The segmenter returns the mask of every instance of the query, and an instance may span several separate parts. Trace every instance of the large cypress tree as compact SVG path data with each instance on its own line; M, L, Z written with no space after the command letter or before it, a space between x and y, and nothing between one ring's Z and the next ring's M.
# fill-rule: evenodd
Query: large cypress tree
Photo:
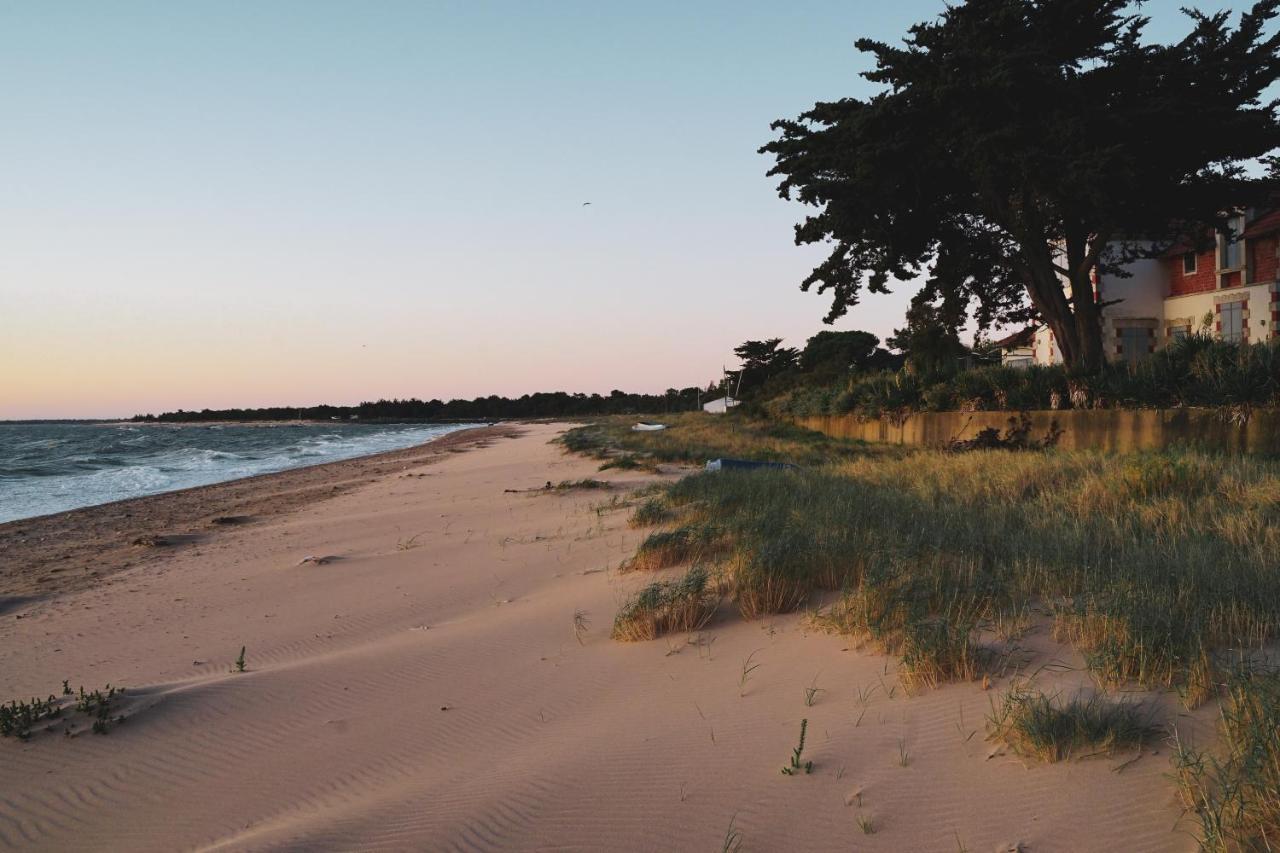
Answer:
M829 323L857 302L861 290L886 291L891 280L925 279L922 299L975 310L980 327L1035 315L1051 329L1067 363L1092 370L1103 362L1101 311L1090 282L1098 267L1164 251L1174 241L1199 238L1226 225L1226 207L1266 203L1277 183L1256 167L1280 147L1276 105L1261 96L1280 74L1279 35L1266 33L1280 0L1259 1L1232 26L1230 16L1189 11L1190 33L1173 44L1150 44L1141 36L1148 21L1129 0L967 0L912 28L901 47L860 39L856 46L876 60L866 78L883 87L876 96L819 104L796 119L774 122L777 137L760 151L775 155L780 195L818 208L796 228L796 243L831 242L831 254L801 284L832 295Z

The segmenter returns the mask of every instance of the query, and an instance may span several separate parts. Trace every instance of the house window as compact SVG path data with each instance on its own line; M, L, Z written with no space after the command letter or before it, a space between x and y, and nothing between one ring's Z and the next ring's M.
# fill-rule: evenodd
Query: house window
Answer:
M1118 330L1121 353L1125 361L1131 365L1136 363L1148 355L1150 342L1150 330L1144 327L1123 327Z
M1187 252L1182 256L1183 266L1183 275L1191 275L1197 273L1197 255L1193 252Z
M1245 303L1240 301L1221 304L1219 318L1221 340L1238 343L1243 340L1243 311Z
M1244 266L1244 243L1243 234L1245 223L1243 215L1229 219L1231 234L1221 233L1221 270L1234 270Z
M1171 340L1176 341L1184 340L1190 336L1192 328L1188 325L1175 325L1170 327L1169 334Z

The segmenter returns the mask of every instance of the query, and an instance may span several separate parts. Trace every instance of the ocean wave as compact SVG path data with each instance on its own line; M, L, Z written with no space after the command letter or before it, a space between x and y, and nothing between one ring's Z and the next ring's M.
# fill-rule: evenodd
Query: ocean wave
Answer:
M122 427L104 430L95 425L61 424L53 425L0 425L0 522L32 517L91 505L360 456L415 445L466 425L351 425L340 428L303 424L277 429L228 425L218 430L181 427Z

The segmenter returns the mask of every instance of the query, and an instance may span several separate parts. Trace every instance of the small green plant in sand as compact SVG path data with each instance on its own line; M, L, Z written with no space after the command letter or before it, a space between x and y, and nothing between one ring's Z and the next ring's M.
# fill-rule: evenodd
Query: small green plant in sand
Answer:
M424 531L409 537L400 539L397 543L397 550L402 551L407 551L417 547L418 539L423 535Z
M808 774L812 773L813 761L802 761L807 729L807 719L802 719L800 728L799 741L790 758L789 764L781 769L782 775L796 775L801 772Z
M105 689L87 692L81 686L76 703L76 710L92 719L92 732L96 734L106 734L112 722L119 723L124 721L123 715L112 716L113 706L113 701L117 695L124 692L122 688L117 688L107 685Z
M722 853L741 853L743 842L743 837L740 831L735 828L736 814L730 820L722 845Z
M864 834L871 835L875 833L875 827L872 819L867 816L859 814L856 819L857 825Z
M739 684L739 693L740 697L745 695L746 687L753 675L754 671L760 667L759 663L755 661L755 656L762 650L758 649L752 652L744 659L740 673Z
M30 701L14 700L6 705L0 705L0 736L15 737L24 740L30 737L32 729L41 723L59 716L62 709L53 695L45 699L32 698Z
M125 689L108 685L101 690L85 691L82 685L77 694L70 690L69 681L64 681L62 699L51 695L44 699L33 698L29 701L15 700L0 706L0 736L27 740L38 726L51 731L54 727L53 720L68 719L64 734L71 735L74 714L80 714L90 722L92 733L105 735L112 725L124 722L124 715L117 712L116 697L124 693ZM70 717L64 717L64 712L69 712Z
M584 637L589 632L590 626L589 612L585 610L579 609L573 613L573 630L575 638L580 645L584 645Z
M670 632L692 633L701 629L712 618L720 598L709 586L709 575L706 569L694 566L681 579L657 582L647 585L624 603L615 618L612 633L614 639L625 641L651 640Z
M1025 685L1018 685L1006 692L998 704L992 699L992 712L988 719L989 740L1001 740L1021 756L1048 762L1110 754L1124 748L1137 747L1159 732L1152 724L1150 712L1138 703L1110 700L1101 694L1078 695L1067 701L1048 696Z
M898 765L901 767L906 767L910 764L911 758L909 750L907 748L905 739L899 738L897 742L898 748Z
M825 692L825 689L817 687L817 677L816 675L811 685L804 688L804 702L807 707L812 707L815 703L818 695Z
M234 672L242 673L246 671L246 647L242 646L239 655L234 663L235 668Z

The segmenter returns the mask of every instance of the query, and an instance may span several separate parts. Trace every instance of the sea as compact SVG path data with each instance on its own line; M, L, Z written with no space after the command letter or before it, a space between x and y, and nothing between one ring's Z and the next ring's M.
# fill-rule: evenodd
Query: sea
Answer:
M257 425L187 425L67 422L49 423L0 422L0 523L109 502L408 447L475 424L362 424L346 422Z

